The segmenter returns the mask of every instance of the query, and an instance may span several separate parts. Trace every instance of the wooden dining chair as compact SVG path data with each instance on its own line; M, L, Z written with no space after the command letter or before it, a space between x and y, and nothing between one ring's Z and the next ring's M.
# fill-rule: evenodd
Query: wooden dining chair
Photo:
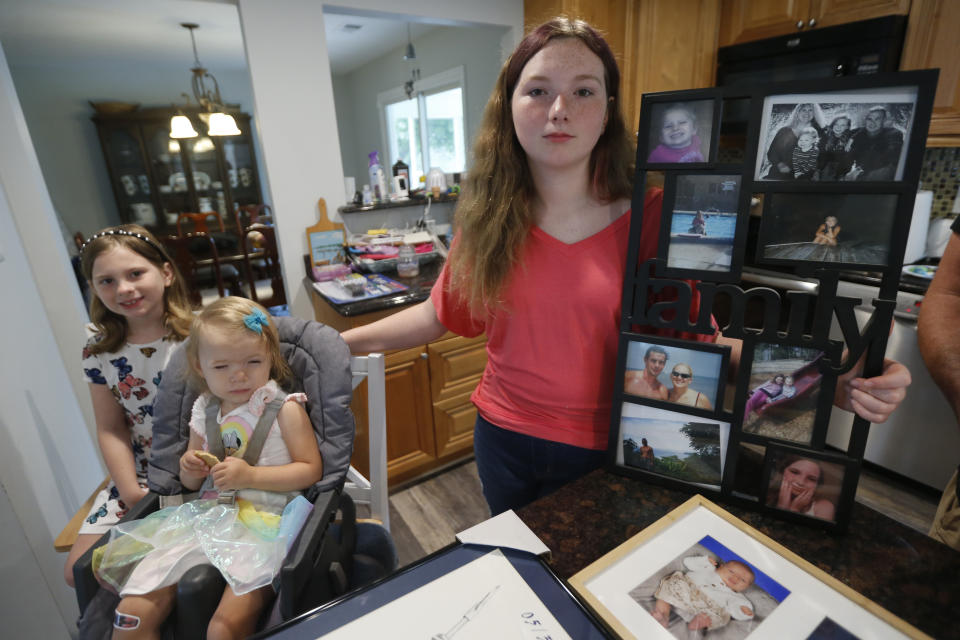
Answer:
M245 267L251 298L266 307L271 307L287 303L280 264L275 227L262 224L254 224L247 226L241 236L241 245L245 260ZM262 296L258 293L256 284L258 271L262 271L263 275L270 279L270 296ZM259 270L254 262L258 262L262 265Z
M232 265L221 265L216 245L212 237L203 233L188 233L184 235L168 235L161 239L178 268L187 286L189 300L193 306L200 307L203 302L201 290L216 287L219 297L224 297L228 291L232 295L243 295L239 271ZM198 254L197 249L198 245L203 245L203 254Z
M225 228L223 220L219 213L214 211L198 213L183 212L178 215L177 222L177 234L182 236L185 232L204 233L209 233L211 230L208 224L212 220L216 231L224 232ZM184 229L188 225L192 225L192 228Z
M234 219L238 234L243 235L244 229L253 224L264 224L270 226L274 226L274 219L270 205L264 204L249 204L247 205L237 206L234 211Z

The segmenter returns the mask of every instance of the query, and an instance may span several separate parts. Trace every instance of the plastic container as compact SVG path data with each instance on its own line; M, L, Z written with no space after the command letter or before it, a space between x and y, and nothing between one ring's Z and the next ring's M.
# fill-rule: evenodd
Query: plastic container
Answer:
M373 192L369 184L364 184L362 191L362 204L365 206L371 205L374 203Z
M397 271L399 276L404 277L413 277L419 275L419 260L413 245L408 244L400 245L397 261Z
M378 151L373 151L368 154L369 161L368 168L371 189L373 193L374 202L387 202L389 199L389 190L385 173L379 159Z

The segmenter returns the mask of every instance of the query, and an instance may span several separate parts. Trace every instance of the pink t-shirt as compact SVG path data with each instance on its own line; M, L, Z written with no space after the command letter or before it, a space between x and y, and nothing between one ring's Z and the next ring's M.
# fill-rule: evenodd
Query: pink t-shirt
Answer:
M449 291L449 265L445 265L430 295L442 324L451 331L469 338L486 332L488 360L482 379L471 398L484 418L502 428L539 438L601 451L607 447L617 350L630 217L629 211L600 232L574 244L563 243L534 226L523 249L522 266L514 271L505 291L506 308L482 320L471 317L459 296ZM663 192L654 189L647 194L639 260L655 257ZM712 340L712 336L697 336L702 340Z

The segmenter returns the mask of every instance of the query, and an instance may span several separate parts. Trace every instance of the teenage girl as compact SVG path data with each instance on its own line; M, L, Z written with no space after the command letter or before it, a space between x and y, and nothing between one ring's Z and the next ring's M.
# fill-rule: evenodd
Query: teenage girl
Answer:
M259 616L272 597L272 581L297 530L288 530L283 519L306 499L295 496L322 478L322 461L314 431L302 403L307 402L304 393L286 395L278 386L293 376L281 353L277 329L261 305L244 298L226 297L209 304L194 320L187 348L190 384L204 391L192 408L188 449L180 459L180 479L186 490L200 490L200 500L160 510L142 520L117 525L98 565L98 576L123 596L115 614L114 639L160 638L160 628L175 605L177 583L188 569L199 564L214 564L228 581L218 607L207 628L206 638L244 638L254 633ZM267 434L260 453L250 465L245 454L261 422ZM141 559L130 560L129 545L146 541L151 547ZM224 492L235 492L235 504L217 503ZM209 451L222 450L223 458L210 459ZM208 434L214 434L222 446L208 442Z
M137 225L122 225L101 231L90 238L81 248L81 268L92 293L90 305L91 335L83 349L82 368L88 382L93 405L99 446L110 475L110 483L97 497L68 556L64 570L66 582L73 587L73 567L77 559L117 522L122 515L146 493L147 464L152 438L153 406L161 376L174 346L188 335L192 316L184 284L174 264L162 246L149 231Z
M382 320L343 333L353 353L412 347L437 339L448 330L463 336L486 334L488 361L483 377L471 398L479 410L474 432L475 457L484 495L493 514L523 505L602 465L607 449L630 221L634 152L619 106L620 73L608 43L583 21L556 18L540 25L524 38L502 68L474 144L472 165L457 205L455 244L429 299ZM656 256L662 191L649 190L644 206L639 255L643 261ZM910 375L898 364L901 375L881 381L884 399L866 402L873 415L885 417L901 399ZM852 394L837 394L849 406L871 391L855 380ZM674 337L713 341L715 336L674 333ZM699 293L694 290L690 306L698 311Z

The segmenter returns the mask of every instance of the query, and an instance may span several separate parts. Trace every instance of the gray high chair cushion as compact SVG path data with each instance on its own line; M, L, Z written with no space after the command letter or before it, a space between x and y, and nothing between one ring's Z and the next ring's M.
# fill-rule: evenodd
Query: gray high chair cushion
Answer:
M349 349L336 330L320 323L289 316L271 317L278 330L283 354L294 373L294 382L284 386L288 392L305 392L309 400L306 407L318 438L324 469L323 479L309 491L307 497L312 500L318 493L342 486L350 463L354 434L354 418L349 406L353 394ZM198 394L186 384L186 349L177 348L163 373L154 408L153 440L148 472L148 483L150 490L161 495L173 495L183 492L179 480L179 460L188 445L191 408Z

